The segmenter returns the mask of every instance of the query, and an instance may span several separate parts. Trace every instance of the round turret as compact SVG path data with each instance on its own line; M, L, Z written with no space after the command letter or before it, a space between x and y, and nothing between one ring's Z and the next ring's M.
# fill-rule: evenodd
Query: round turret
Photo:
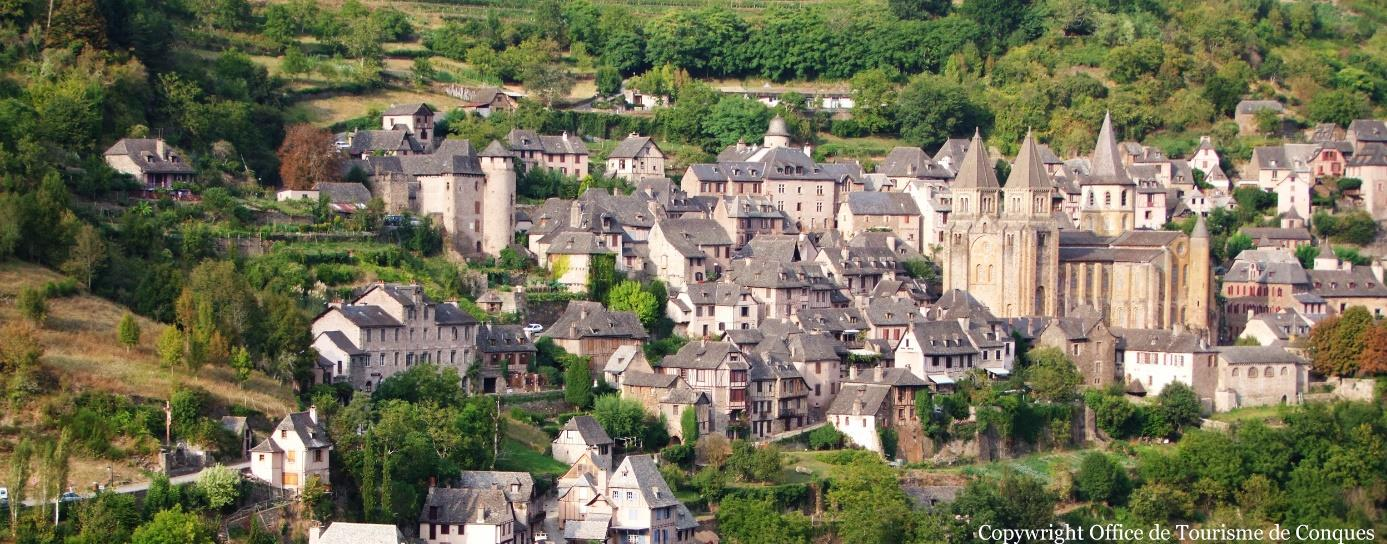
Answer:
M790 134L785 120L778 115L771 120L763 141L764 147L788 147L790 144Z

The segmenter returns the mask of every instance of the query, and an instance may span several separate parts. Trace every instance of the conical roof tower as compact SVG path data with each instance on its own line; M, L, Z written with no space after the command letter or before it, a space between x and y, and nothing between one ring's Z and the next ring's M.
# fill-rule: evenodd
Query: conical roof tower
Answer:
M1106 113L1090 160L1092 183L1129 185L1133 184L1126 171L1121 161L1117 141L1113 132L1110 113Z
M975 129L975 134L972 138L968 149L960 163L952 187L959 189L996 189L1000 188L992 161L988 155L985 144L982 139L979 132Z
M1051 189L1048 176L1044 168L1044 164L1030 130L1028 130L1006 182L1006 189Z

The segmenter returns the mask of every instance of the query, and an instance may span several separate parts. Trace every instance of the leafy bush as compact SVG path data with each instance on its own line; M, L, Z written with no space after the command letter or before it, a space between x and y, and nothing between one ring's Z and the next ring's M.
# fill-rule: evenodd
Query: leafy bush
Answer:
M825 425L809 433L808 439L810 448L815 450L838 449L842 447L845 439L845 435L839 431L831 424L825 424Z

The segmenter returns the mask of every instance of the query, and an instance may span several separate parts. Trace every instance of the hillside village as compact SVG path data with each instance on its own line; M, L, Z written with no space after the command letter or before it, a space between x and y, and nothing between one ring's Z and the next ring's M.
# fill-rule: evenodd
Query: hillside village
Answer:
M0 367L6 412L0 419L0 542L492 544L1013 542L989 528L1182 526L1224 531L1224 541L1261 541L1270 527L1293 527L1298 542L1375 542L1386 529L1387 251L1380 238L1387 213L1387 67L1344 50L1322 82L1271 72L1306 69L1287 44L1326 45L1332 27L1377 45L1387 13L1363 5L1245 6L1263 53L1229 54L1209 36L1161 49L1150 10L1076 2L877 2L868 6L660 7L649 23L622 22L650 6L545 0L488 8L459 3L225 1L214 6L77 0L0 8L0 55L23 66L0 76ZM846 68L759 35L740 51L738 37L759 32L802 34L911 59ZM1114 52L1061 78L1035 45L1067 39L1071 56L1116 39ZM1027 77L1046 91L1057 116L1040 118L1011 92ZM1180 79L1157 98L1133 106L1133 88ZM1202 8L1159 5L1184 19Z

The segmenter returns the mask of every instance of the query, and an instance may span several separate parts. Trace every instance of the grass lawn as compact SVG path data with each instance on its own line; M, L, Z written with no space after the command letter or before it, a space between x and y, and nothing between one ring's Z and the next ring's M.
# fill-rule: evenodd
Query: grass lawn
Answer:
M462 102L445 94L402 88L384 88L361 94L328 96L301 101L292 107L293 117L324 126L362 116L373 110L381 111L397 104L424 102L429 104L439 111L445 112L461 106Z
M567 471L569 467L546 454L542 451L537 451L508 436L502 442L500 454L496 464L498 470L527 472L540 476L549 476L558 477Z
M1277 405L1262 406L1241 408L1214 414L1208 419L1230 423L1257 420L1264 421L1279 420L1285 411L1284 407Z

